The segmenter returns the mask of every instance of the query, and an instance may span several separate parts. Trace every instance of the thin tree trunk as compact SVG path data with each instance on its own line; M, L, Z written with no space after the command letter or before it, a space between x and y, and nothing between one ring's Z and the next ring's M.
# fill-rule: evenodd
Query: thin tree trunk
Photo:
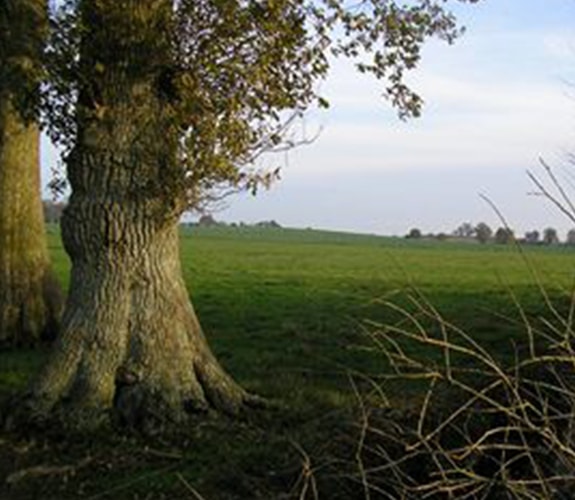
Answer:
M41 337L52 338L56 333L62 300L60 289L51 272L46 239L40 191L39 152L39 131L36 124L23 120L21 112L13 105L20 93L32 91L28 81L0 81L0 345L33 344ZM2 65L13 65L28 69L35 65L32 37L40 38L46 5L42 0L8 0L0 13L3 28L2 33L14 38L0 41L4 45Z

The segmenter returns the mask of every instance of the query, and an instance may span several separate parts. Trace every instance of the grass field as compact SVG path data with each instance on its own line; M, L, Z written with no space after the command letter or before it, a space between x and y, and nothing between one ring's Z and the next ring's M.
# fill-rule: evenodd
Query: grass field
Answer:
M505 357L514 345L523 341L524 333L511 294L515 294L529 318L548 315L537 279L560 309L567 305L574 285L575 261L571 247L528 247L521 252L515 247L466 243L419 241L309 230L214 227L182 229L182 260L186 283L215 354L237 380L252 391L280 402L282 411L255 416L253 421L237 423L214 421L197 425L187 447L156 443L161 452L154 454L136 438L96 438L93 444L58 444L61 458L50 458L60 463L79 461L83 456L109 454L112 467L91 477L82 470L64 484L60 475L49 482L31 479L0 490L1 498L43 498L194 498L191 487L207 498L280 498L280 492L288 492L297 482L306 453L320 461L334 444L332 434L352 411L354 398L348 379L349 371L377 374L388 369L384 357L371 349L365 322L394 323L400 318L384 304L386 300L405 305L407 293L414 289L423 294L447 318ZM0 392L21 389L44 353L0 353ZM50 247L58 275L66 285L69 265L55 230L50 233ZM48 460L48 453L37 449L20 467ZM14 441L6 440L9 456L16 456Z

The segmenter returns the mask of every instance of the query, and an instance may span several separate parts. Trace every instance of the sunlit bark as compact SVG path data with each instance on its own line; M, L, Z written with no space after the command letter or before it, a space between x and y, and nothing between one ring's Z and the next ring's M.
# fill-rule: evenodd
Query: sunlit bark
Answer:
M34 344L41 337L53 337L57 329L61 301L60 290L51 272L41 203L39 161L39 128L33 121L23 118L23 111L16 107L20 89L28 90L26 82L11 82L1 81L0 86L0 345ZM3 26L12 26L14 30L7 35L18 39L0 41L5 44L2 64L15 66L27 70L34 65L30 58L34 56L28 45L31 29L41 29L34 24L41 18L45 2L34 0L8 0L1 13Z

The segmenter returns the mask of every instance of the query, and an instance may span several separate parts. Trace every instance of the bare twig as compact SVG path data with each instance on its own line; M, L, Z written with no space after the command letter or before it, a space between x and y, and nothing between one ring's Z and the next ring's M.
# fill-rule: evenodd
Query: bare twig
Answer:
M185 479L181 473L177 472L176 475L177 479L183 484L187 491L189 491L194 499L197 500L205 500L205 498Z

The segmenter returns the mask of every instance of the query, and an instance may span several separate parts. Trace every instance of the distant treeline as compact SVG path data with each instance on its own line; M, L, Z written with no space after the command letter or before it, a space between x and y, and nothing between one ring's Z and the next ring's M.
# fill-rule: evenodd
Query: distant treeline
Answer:
M551 227L547 227L541 231L537 230L528 231L521 237L516 236L515 232L512 228L506 227L499 227L494 231L488 224L481 222L475 225L469 222L465 222L459 226L450 234L442 232L437 234L431 233L424 234L417 228L412 228L404 237L408 239L434 239L442 241L447 240L453 240L486 243L491 242L499 244L506 244L514 242L530 245L557 245L562 244L556 229ZM564 244L575 246L575 227L567 232L564 242Z
M182 224L191 227L225 227L256 227L279 228L283 227L279 223L274 220L264 220L251 224L247 224L243 222L235 222L229 223L216 220L211 214L204 214L196 221L192 221L182 222ZM59 202L50 200L43 200L44 219L46 223L55 224L59 223L64 209L67 203L63 201Z
M514 242L529 245L566 245L575 246L575 228L569 230L562 242L556 229L549 226L541 231L535 229L527 232L521 237L515 235L515 231L508 227L499 227L494 230L487 224L483 222L476 224L465 222L450 233L441 232L437 233L423 233L419 228L411 228L405 236L406 239L420 239L444 241L448 240L466 242L508 244ZM280 228L282 227L276 220L264 220L251 224L240 222L229 223L217 220L210 214L204 214L196 221L181 222L182 224L191 227L247 227ZM47 200L43 200L44 219L48 223L59 223L64 208L67 203Z
M243 222L233 222L229 223L221 221L217 221L212 215L208 214L204 214L199 218L197 222L184 222L185 225L192 227L248 227L246 226L255 227L280 228L282 227L279 223L274 220L265 220L261 221L251 224L247 224Z

